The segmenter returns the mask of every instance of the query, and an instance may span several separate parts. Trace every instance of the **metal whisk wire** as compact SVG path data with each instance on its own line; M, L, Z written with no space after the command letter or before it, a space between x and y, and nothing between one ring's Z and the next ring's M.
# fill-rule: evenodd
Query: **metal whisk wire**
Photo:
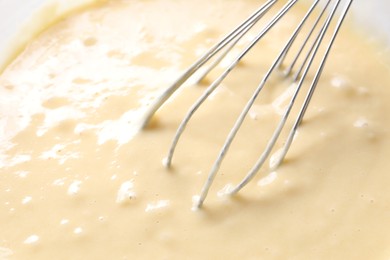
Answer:
M326 48L299 112L283 146L277 153L277 158L272 167L276 168L282 162L288 151L299 126L305 114L323 70L331 49L353 0L326 0L312 27L309 31L293 60L284 72L286 76L290 75L326 12L328 9L328 15L323 23L293 78L295 89L287 106L277 126L259 159L240 183L229 191L230 195L238 192L254 178L271 154L282 131L316 57L333 20L338 12L341 2L346 1L344 8L341 12L333 33ZM219 55L200 78L204 77L223 60L226 55L230 52L248 31L252 29L278 0L269 0L246 20L212 48L196 62L161 95L150 108L146 115L143 127L147 125L153 115L175 91L179 88L196 72L216 55ZM212 184L229 149L236 135L241 127L251 108L254 104L269 78L276 69L281 67L291 48L305 24L318 6L322 0L315 0L267 72L242 111L230 132L217 158L212 167L195 206L199 208L203 205ZM203 94L192 106L178 128L165 162L167 168L171 165L176 146L189 121L198 109L237 65L242 58L266 35L299 0L289 0L242 51L214 82L213 81Z

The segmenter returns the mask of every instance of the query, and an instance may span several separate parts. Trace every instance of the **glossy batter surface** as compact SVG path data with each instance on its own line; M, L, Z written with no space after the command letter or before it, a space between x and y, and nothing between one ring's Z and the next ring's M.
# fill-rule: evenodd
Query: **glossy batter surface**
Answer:
M286 84L271 84L274 89L264 94L265 101L256 104L221 169L204 207L197 211L192 211L192 198L199 193L211 166L233 122L245 104L251 92L272 60L272 53L279 50L278 37L268 38L259 50L248 56L195 116L179 144L172 170L165 169L162 164L177 126L189 106L204 90L203 86L187 85L158 113L152 127L137 134L138 123L146 106L188 66L219 38L259 6L258 1L223 0L160 0L138 1L116 0L75 14L48 29L30 44L0 77L0 259L359 259L388 259L390 255L390 161L389 116L390 110L390 64L385 59L388 55L366 39L344 29L337 42L305 120L284 163L274 172L263 171L237 196L231 198L217 195L228 184L236 184L256 161L277 117ZM276 36L292 32L287 21L275 32ZM294 22L298 19L293 14L287 18Z

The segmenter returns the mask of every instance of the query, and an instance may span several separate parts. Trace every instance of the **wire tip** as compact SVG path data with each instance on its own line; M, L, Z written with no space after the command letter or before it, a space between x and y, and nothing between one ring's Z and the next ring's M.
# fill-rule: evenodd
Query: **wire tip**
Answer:
M192 201L193 201L193 205L192 209L193 211L197 211L201 209L203 205L203 199L202 201L199 195L195 195L197 196L193 196Z
M169 168L171 168L171 160L167 157L162 160L162 165L163 163L164 167Z

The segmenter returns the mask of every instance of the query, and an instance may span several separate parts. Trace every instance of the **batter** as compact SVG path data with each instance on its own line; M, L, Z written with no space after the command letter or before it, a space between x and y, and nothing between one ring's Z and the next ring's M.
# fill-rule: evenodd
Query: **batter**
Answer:
M196 115L181 140L171 169L165 169L161 162L165 157L176 128L189 106L205 89L201 86L187 85L157 114L147 131L138 132L138 123L149 103L205 50L259 6L259 1L243 0L155 0L143 1L115 0L87 9L60 21L39 35L6 69L0 77L0 259L390 259L390 160L389 122L386 117L390 112L390 67L379 47L345 27L338 39L304 122L284 164L272 173L264 169L239 195L232 198L217 195L228 183L237 184L257 159L269 133L279 111L274 101L282 92L283 84L266 94L264 102L256 104L221 169L202 210L192 210L192 198L199 193L214 160L233 122L246 102L251 90L262 77L261 68L267 68L280 43L272 37L258 51L270 56L249 55ZM276 36L291 33L288 22L277 30ZM292 22L299 19L293 14L288 17Z

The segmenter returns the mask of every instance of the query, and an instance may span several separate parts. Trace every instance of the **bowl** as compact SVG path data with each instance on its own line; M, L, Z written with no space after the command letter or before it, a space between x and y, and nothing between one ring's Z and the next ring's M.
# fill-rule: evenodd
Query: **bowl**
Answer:
M61 1L55 0L32 0L28 1L16 0L0 0L0 29L2 33L0 35L0 74L2 69L11 60L26 43L43 29L46 25L54 22L61 17L72 10L86 4L94 2L96 0L75 1L65 0ZM390 43L390 29L388 26L390 20L385 10L389 10L389 2L383 0L379 0L374 3L366 1L355 1L353 7L352 12L348 20L351 23L355 23L364 31L370 31L370 35L373 39L384 42Z

